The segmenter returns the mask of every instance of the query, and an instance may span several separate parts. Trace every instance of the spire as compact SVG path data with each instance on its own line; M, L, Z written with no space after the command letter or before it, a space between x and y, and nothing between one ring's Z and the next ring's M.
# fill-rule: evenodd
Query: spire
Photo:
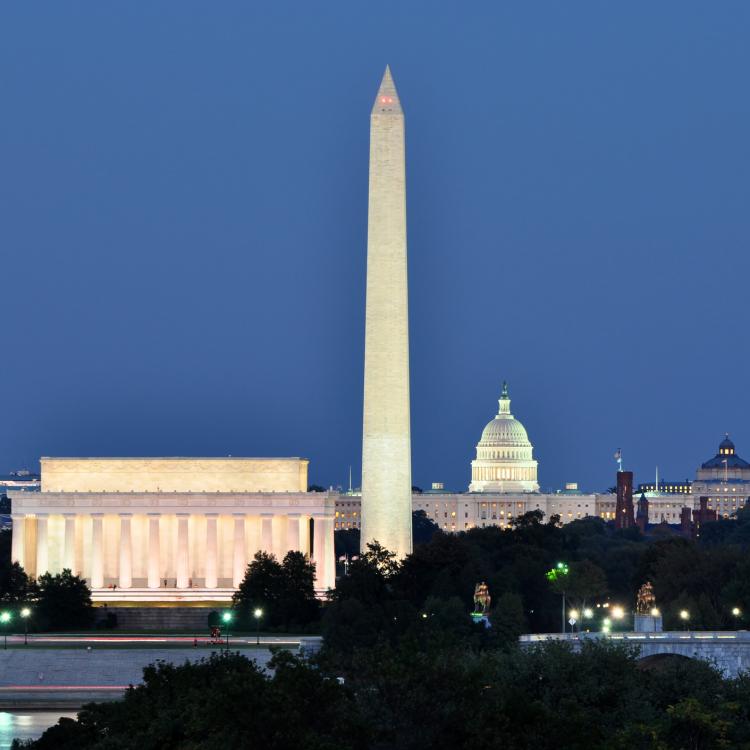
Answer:
M389 67L387 64L372 110L372 114L403 114L394 81Z
M507 382L503 381L501 396L499 400L499 411L498 416L503 415L510 415L510 399L509 395Z

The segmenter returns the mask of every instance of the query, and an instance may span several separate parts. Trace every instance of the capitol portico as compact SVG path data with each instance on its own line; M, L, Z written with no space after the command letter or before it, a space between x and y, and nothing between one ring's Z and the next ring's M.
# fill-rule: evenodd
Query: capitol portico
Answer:
M228 600L241 581L254 554L261 549L282 558L290 550L298 550L310 556L316 564L316 588L321 592L335 585L333 537L335 498L327 493L307 492L307 460L294 458L272 459L228 458L90 459L42 458L41 491L11 493L13 508L12 557L34 576L67 568L89 580L95 600L174 601Z

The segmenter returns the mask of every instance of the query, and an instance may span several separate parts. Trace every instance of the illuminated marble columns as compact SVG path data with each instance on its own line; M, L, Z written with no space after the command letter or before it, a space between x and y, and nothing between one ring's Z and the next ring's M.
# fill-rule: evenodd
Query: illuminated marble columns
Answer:
M12 515L12 551L11 549L12 562L16 562L23 567L26 568L25 555L26 517L20 514L16 515Z
M333 519L325 516L314 516L313 560L316 566L316 588L327 589L335 587L335 557L333 541Z
M77 573L75 562L75 540L76 518L76 514L64 514L64 536L63 559L62 567L71 570L74 574Z
M300 514L287 514L287 541L286 543L287 551L297 551L301 550L301 538L300 531L301 519Z
M131 526L131 513L119 513L120 521L119 575L118 584L120 588L127 589L131 588L132 584L132 549Z
M148 514L148 553L147 584L150 589L160 589L161 581L160 544L160 514L156 513Z
M233 587L238 588L244 577L246 563L245 540L245 514L234 514L234 539L233 562Z
M205 588L216 588L218 584L217 565L217 524L218 514L206 514L206 546L205 569Z
M274 551L273 542L273 514L267 513L263 513L261 516L261 532L260 549L270 554Z
M190 583L189 560L189 542L188 538L189 530L188 524L189 520L189 514L177 514L177 548L176 571L176 584L177 588L188 588Z
M42 513L38 513L36 519L36 577L48 571L48 514Z
M95 512L92 516L91 559L91 584L92 588L102 588L104 585L103 562L103 514Z

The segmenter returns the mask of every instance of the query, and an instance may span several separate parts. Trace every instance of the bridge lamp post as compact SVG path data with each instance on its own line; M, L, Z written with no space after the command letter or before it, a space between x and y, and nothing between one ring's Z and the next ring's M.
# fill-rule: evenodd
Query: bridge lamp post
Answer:
M581 613L581 626L585 628L585 621L593 618L594 614L592 608L584 608Z
M679 616L682 621L683 621L684 625L684 629L687 630L687 624L690 618L690 613L686 610L684 609L680 611Z
M618 605L614 605L610 610L611 618L618 621L622 621L625 616L624 608Z
M742 614L740 608L738 607L733 607L731 611L732 615L736 618L740 618Z

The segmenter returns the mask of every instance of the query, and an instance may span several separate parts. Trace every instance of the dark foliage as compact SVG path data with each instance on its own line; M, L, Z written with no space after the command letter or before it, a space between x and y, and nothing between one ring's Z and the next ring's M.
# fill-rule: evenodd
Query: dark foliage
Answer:
M62 720L35 742L14 746L48 750L236 750L243 748L338 750L453 750L457 748L540 750L664 750L738 748L750 747L750 709L745 698L748 679L725 680L709 665L687 659L668 661L655 668L642 668L633 649L607 643L586 642L578 654L567 645L553 642L528 650L467 647L466 642L445 637L450 631L463 628L448 606L432 623L434 639L426 629L420 636L421 647L410 635L354 653L346 670L331 671L325 660L310 665L284 652L276 655L269 675L238 654L214 657L199 663L180 666L160 664L146 668L143 685L129 690L122 701L85 706L77 721Z
M354 750L367 747L366 734L350 691L335 680L282 652L274 659L272 676L264 672L251 661L237 654L214 656L198 663L179 666L161 663L144 669L144 685L129 689L122 701L87 705L75 721L64 719L29 746L40 750L136 750L217 750L314 748L318 750Z
M233 605L237 613L239 627L255 628L257 624L253 616L254 609L259 608L263 611L262 624L288 629L307 625L318 619L319 605L314 588L315 566L302 552L289 551L280 564L272 553L258 552L248 567L245 576L233 598Z
M34 623L37 628L44 630L67 629L87 629L93 624L95 613L91 599L91 593L85 580L75 575L68 569L64 569L62 573L53 575L48 573L40 576L37 582L38 586L37 599L34 608Z

